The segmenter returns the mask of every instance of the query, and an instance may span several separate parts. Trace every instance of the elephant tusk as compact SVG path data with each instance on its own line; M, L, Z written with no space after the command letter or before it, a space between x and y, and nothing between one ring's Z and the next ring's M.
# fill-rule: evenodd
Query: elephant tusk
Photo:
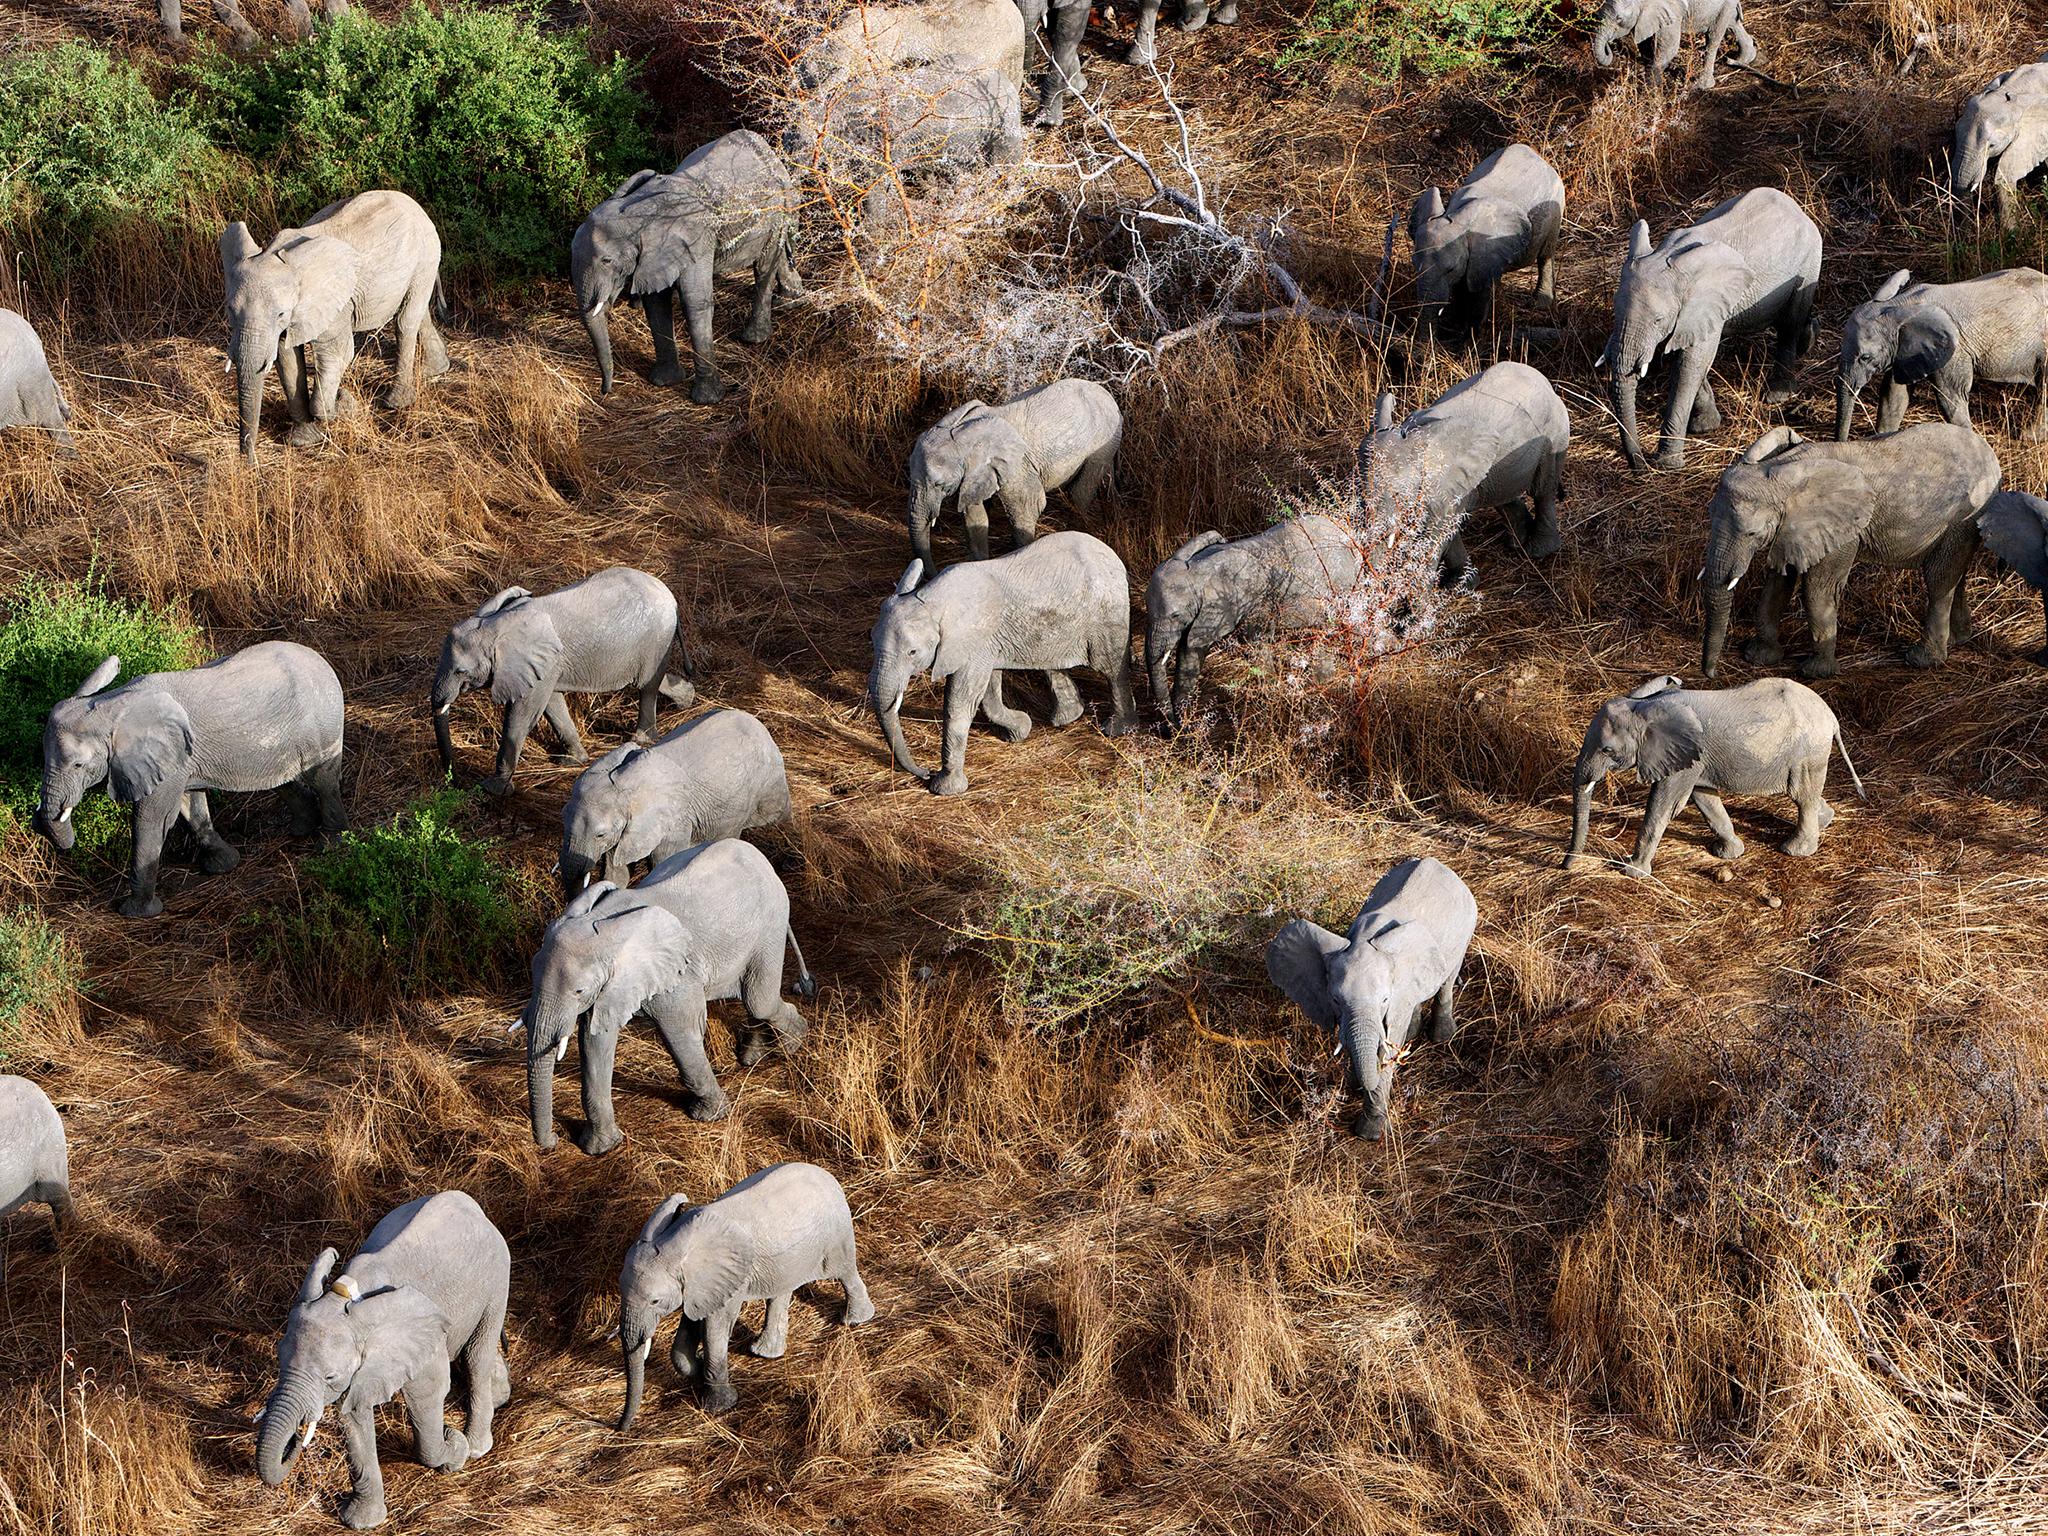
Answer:
M551 867L549 872L551 876L559 876L561 872L561 867L559 858Z
M558 1043L556 1051L556 1062L561 1062L565 1057L571 1039L565 1034Z
M223 369L224 375L231 373L233 370L233 362L232 358L224 358Z
M436 712L437 716L444 717L448 716L453 704L443 704L437 707Z
M1638 371L1638 375L1639 379L1646 379L1650 368L1650 360L1646 357L1640 365Z
M259 1408L251 1415L250 1421L254 1424L260 1424L267 1415L267 1406Z
M581 888L587 889L592 879L592 873L587 871L583 878Z
M313 1442L317 1428L324 1413L324 1407L307 1420L301 1431L300 1442L302 1452Z
M1730 578L1724 590L1732 592L1738 584L1740 579L1739 575Z
M1703 582L1706 574L1706 568L1703 564L1695 578L1696 584Z
M594 318L602 314L606 306L606 301L600 300L590 309L589 314Z
M62 813L55 818L53 824L58 825L62 825L68 823L72 814L72 808L67 807Z
M907 691L907 684L900 689L889 707L888 714L899 714Z
M503 1032L507 1034L513 1033L525 1026L526 1022L523 1018L516 1019L510 1024L506 1026Z
M639 1352L640 1360L644 1363L649 1358L653 1341L652 1334L643 1343Z

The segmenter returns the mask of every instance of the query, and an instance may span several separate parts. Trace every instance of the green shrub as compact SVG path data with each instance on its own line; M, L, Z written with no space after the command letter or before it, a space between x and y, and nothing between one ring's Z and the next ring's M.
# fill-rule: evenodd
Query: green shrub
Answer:
M59 268L77 258L91 242L130 222L169 227L183 223L194 198L221 184L227 167L183 103L160 101L136 67L83 43L67 42L54 47L24 50L0 60L0 231L14 244L37 247L43 258Z
M0 595L0 815L27 826L40 794L41 744L44 722L53 703L70 694L109 653L121 656L123 680L149 672L190 667L205 658L201 637L188 621L170 610L123 602L107 593L91 574L79 584L59 583L31 574ZM127 835L127 814L106 795L94 794L81 805L72 819L80 849L99 849Z
M76 954L60 934L36 910L24 906L0 911L0 1061L5 1061L33 1021L58 1017L80 985L81 974Z
M454 7L436 12L417 4L396 22L382 22L360 10L257 59L215 56L200 65L201 95L218 141L273 171L280 206L289 219L302 219L333 200L376 188L400 189L416 198L437 221L449 269L480 265L511 273L549 273L565 268L569 238L586 213L629 173L650 163L651 146L641 125L648 108L623 59L601 64L591 56L584 29L543 30L538 9Z
M1431 77L1490 64L1509 46L1543 41L1558 30L1558 0L1317 0L1275 61L1283 71L1348 68L1380 82L1396 83L1405 68Z
M364 980L405 993L427 992L497 974L519 958L522 921L535 896L523 879L494 856L495 842L474 835L472 795L448 786L409 804L387 825L342 834L333 848L307 858L300 867L308 879L303 909L297 915L274 914L281 955L306 979L323 985Z

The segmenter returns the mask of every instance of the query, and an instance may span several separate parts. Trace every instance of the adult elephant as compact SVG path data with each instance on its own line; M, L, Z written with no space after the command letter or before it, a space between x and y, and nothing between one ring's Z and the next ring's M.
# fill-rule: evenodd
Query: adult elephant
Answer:
M580 312L596 355L602 392L609 395L615 382L608 312L623 297L641 305L647 317L656 356L651 382L671 386L682 379L674 335L674 304L680 299L689 330L695 367L690 398L703 405L724 396L713 344L714 280L719 274L750 273L754 286L753 308L741 338L750 344L765 341L772 331L772 309L779 294L800 295L804 289L791 259L796 191L787 167L758 133L739 129L695 150L670 174L640 171L589 214L573 237L570 273Z
M1951 638L1968 639L1971 625L1962 590L1967 567L1978 546L1977 515L1999 488L2002 470L1991 446L1972 430L1945 424L1921 424L1881 438L1811 444L1785 426L1761 437L1722 477L1710 507L1711 527L1700 579L1704 589L1703 670L1715 677L1728 631L1734 589L1758 560L1765 572L1757 610L1757 632L1743 652L1751 663L1768 667L1783 659L1777 627L1795 586L1804 592L1814 651L1801 668L1807 678L1834 676L1840 595L1859 556L1893 570L1919 566L1926 586L1922 639L1905 658L1914 666L1933 666L1945 660Z
M1950 175L1951 188L1958 197L1973 197L1988 183L1992 191L1997 218L2004 229L2014 227L2019 219L2018 183L2048 162L2048 56L1998 76L1966 102L1954 129Z
M2028 442L2048 441L2048 276L2032 268L2014 268L1955 283L1911 283L1910 271L1895 272L1870 300L1853 311L1845 325L1839 363L1836 440L1848 440L1857 396L1875 380L1884 380L1876 431L1887 434L1901 426L1913 384L1931 380L1944 418L1955 426L1972 426L1969 395L1975 380L2035 386L2034 417L2020 434Z
M1013 0L925 0L921 3L889 5L857 0L835 24L815 39L798 60L797 73L804 86L813 91L833 86L851 76L881 78L908 67L929 65L950 57L996 71L1020 90L1025 80L1026 19Z
M1035 40L1045 61L1034 126L1057 126L1063 122L1065 96L1071 94L1077 97L1088 88L1078 52L1094 7L1090 0L1015 0L1023 15L1027 43ZM1127 57L1133 66L1148 67L1156 61L1156 28L1162 0L1139 0L1136 34ZM1178 27L1186 33L1200 30L1213 20L1220 25L1235 25L1239 18L1238 0L1228 0L1212 9L1207 0L1183 0Z
M237 0L212 0L212 11L217 21L230 32L236 47L246 50L257 46L262 39L245 17ZM158 0L159 16L166 42L175 47L182 47L184 40L182 0ZM313 17L306 0L285 0L288 22L293 35L301 38L310 36L314 29ZM324 21L331 22L350 11L348 0L321 0L321 14Z
M330 204L300 228L284 229L260 250L245 223L228 225L219 242L226 287L230 363L237 377L241 451L254 460L265 375L275 363L295 426L288 440L297 447L317 444L337 411L343 375L354 354L355 338L397 322L396 374L383 402L391 409L405 409L415 400L415 364L422 352L427 379L449 371L449 356L430 312L439 302L440 237L426 211L402 192L379 190Z

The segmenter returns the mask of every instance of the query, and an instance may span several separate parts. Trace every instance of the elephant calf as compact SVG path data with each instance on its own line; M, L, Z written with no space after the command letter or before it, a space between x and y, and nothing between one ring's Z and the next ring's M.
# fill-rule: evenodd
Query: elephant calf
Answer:
M2019 223L2018 184L2048 161L2048 55L1996 77L1967 101L1954 128L1950 178L1951 188L1958 197L1973 197L1989 182L1999 223L2008 230Z
M748 1302L767 1301L765 1322L751 1350L758 1358L779 1359L785 1352L793 1291L821 1280L836 1281L845 1291L844 1326L859 1326L876 1314L858 1269L851 1213L842 1187L828 1172L808 1163L775 1164L748 1177L706 1205L690 1206L683 1195L672 1195L653 1213L625 1255L620 1277L620 1330L627 1396L618 1427L630 1430L643 1398L646 1364L660 1323L673 1312L682 1312L669 1356L680 1377L696 1384L701 1403L710 1413L728 1412L737 1402L728 1364L729 1336Z
M1716 857L1732 860L1745 852L1720 796L1724 794L1789 794L1799 807L1798 827L1782 849L1793 856L1810 856L1835 816L1823 796L1832 751L1840 749L1860 798L1864 790L1843 745L1836 716L1818 693L1789 679L1763 679L1734 689L1686 690L1679 679L1665 675L1601 706L1588 730L1574 770L1574 827L1563 867L1570 870L1586 850L1593 790L1607 774L1631 768L1652 791L1633 857L1623 866L1632 875L1647 876L1668 823L1689 798L1717 836Z
M199 866L209 874L225 873L239 864L239 854L214 830L208 792L249 792L294 785L301 801L293 829L302 835L343 830L346 822L339 794L344 718L342 689L332 667L314 651L290 642L264 642L192 670L148 674L111 689L121 661L109 655L73 694L53 706L44 729L42 784L35 825L61 851L76 842L70 816L88 793L105 779L115 800L133 807L130 889L118 908L127 917L150 917L163 911L156 886L165 837L181 819L200 845Z
M1704 34L1708 37L1702 69L1693 89L1711 89L1716 81L1716 63L1723 41L1732 36L1736 47L1730 63L1743 67L1755 61L1756 44L1744 25L1742 0L1606 0L1601 10L1592 47L1597 65L1611 68L1613 43L1624 39L1635 49L1654 44L1650 67L1659 76L1671 67L1687 37Z
M1922 424L1882 437L1839 443L1809 443L1788 427L1766 434L1723 474L1711 504L1709 540L1700 576L1704 591L1703 671L1715 677L1729 627L1734 589L1759 558L1765 569L1757 610L1757 634L1743 650L1748 661L1766 667L1782 660L1778 622L1796 586L1803 591L1814 651L1801 669L1810 679L1835 675L1840 596L1859 557L1894 570L1918 565L1927 588L1922 641L1905 654L1910 665L1926 667L1945 661L1951 639L1966 641L1972 632L1963 581L1978 544L1977 515L1999 486L2002 472L1992 447L1971 429L1944 424Z
M2048 622L2048 500L2016 491L2003 491L1991 497L1977 517L1982 543L1998 558L2042 594L2044 622ZM2048 643L2032 657L2039 664L2048 665Z
M1378 881L1345 937L1300 918L1287 923L1266 947L1267 974L1336 1044L1347 1063L1347 1085L1366 1099L1353 1127L1358 1135L1376 1141L1384 1134L1394 1071L1415 1038L1423 1009L1433 1005L1432 1038L1441 1044L1455 1037L1453 991L1476 927L1477 905L1462 879L1434 857L1404 859Z
M450 1473L491 1450L494 1414L510 1397L511 1385L502 1350L511 1261L505 1240L475 1201L460 1191L445 1191L403 1204L381 1220L337 1276L337 1251L330 1246L309 1266L278 1346L278 1380L258 1421L256 1459L262 1481L273 1488L283 1481L329 1406L337 1405L354 1489L342 1512L343 1524L358 1530L376 1526L386 1518L383 1482L376 1451L375 1410L402 1393L423 1464ZM446 1428L444 1415L454 1361L462 1360L468 1395L466 1433Z
M1026 15L1013 0L918 0L914 3L884 4L860 0L807 47L797 63L798 78L806 89L817 92L855 75L871 80L902 69L953 58L997 73L1020 90L1025 81Z
M1470 512L1493 507L1519 507L1526 496L1534 510L1513 520L1530 556L1545 558L1560 548L1556 512L1570 437L1569 413L1543 373L1526 365L1503 361L1466 380L1396 426L1392 393L1380 396L1372 433L1359 450L1367 501L1380 527L1394 528L1409 520L1419 522L1426 536L1439 542L1442 577L1447 586L1477 579L1459 530Z
M1564 184L1555 169L1531 146L1515 143L1487 157L1455 189L1447 205L1440 187L1430 186L1411 209L1409 225L1423 326L1434 330L1448 314L1452 323L1469 329L1485 321L1496 286L1507 273L1532 264L1536 269L1534 298L1543 305L1554 303L1556 260L1564 207Z
M54 1226L61 1230L72 1219L73 1205L69 1191L68 1151L62 1119L43 1091L33 1082L20 1076L0 1076L0 1220L31 1202L47 1205Z
M721 708L679 727L649 746L625 746L603 757L580 775L565 806L559 872L567 896L587 886L601 862L603 878L619 886L629 882L633 866L647 859L659 862L694 845L734 837L750 829L788 820L793 811L783 756L766 727L751 714Z
M1338 520L1318 514L1286 520L1256 535L1229 542L1212 529L1189 540L1155 570L1148 585L1146 659L1153 695L1170 720L1180 721L1199 698L1201 668L1209 651L1243 629L1263 626L1276 631L1310 630L1342 623L1344 603L1358 586L1362 560L1359 533Z
M72 413L51 371L42 342L30 322L12 310L0 309L0 429L26 427L47 432L62 454L76 455L68 424Z
M1912 384L1931 379L1942 415L1953 425L1972 427L1969 394L1975 380L2035 386L2034 417L2020 435L2027 442L2048 441L2048 273L2018 267L1951 284L1910 283L1909 271L1893 273L1870 301L1855 308L1845 325L1839 367L1836 440L1848 441L1856 397L1877 378L1885 381L1876 421L1879 434L1893 432L1902 424Z
M640 884L625 890L603 880L583 890L548 929L532 965L532 994L515 1028L526 1027L532 1133L541 1148L553 1147L553 1076L574 1034L579 1040L585 1128L575 1139L585 1154L602 1155L622 1142L611 1099L616 1042L625 1025L642 1014L652 1019L694 1101L688 1112L699 1121L720 1120L729 1107L704 1051L708 1002L738 998L745 1004L749 1023L737 1033L740 1065L752 1066L767 1053L771 1033L787 1052L799 1046L809 1028L800 1012L781 998L785 942L796 952L799 997L814 997L816 989L791 929L789 896L766 857L746 842L730 839L687 850L657 865Z
M1085 533L1063 530L997 559L952 566L921 588L922 561L912 560L873 628L868 696L896 764L942 795L964 792L967 735L977 709L1014 743L1027 738L1031 718L1003 700L1002 674L1011 669L1044 671L1055 700L1054 727L1079 719L1083 704L1066 670L1084 665L1109 677L1115 713L1105 732L1115 737L1135 728L1137 719L1129 665L1130 599L1124 564L1109 546ZM901 729L900 712L910 679L927 673L945 683L945 735L941 772L932 776L913 759Z
M964 524L971 558L989 558L987 501L998 498L1009 518L1017 548L1032 542L1050 491L1066 487L1077 516L1085 518L1111 472L1122 437L1123 415L1113 396L1098 383L1065 378L1040 387L997 406L974 400L955 408L919 437L910 457L908 522L912 552L929 574L936 571L931 532L946 500L954 497Z
M680 653L685 674L695 673L682 642L678 604L665 583L633 568L610 567L568 587L537 597L519 586L504 589L449 631L430 696L438 751L444 773L453 771L453 745L448 716L465 690L487 688L503 712L496 771L479 786L489 794L507 794L527 736L543 715L557 736L567 762L586 761L565 695L635 689L639 698L638 740L652 740L660 700L685 708L696 700L693 684L666 669L671 648Z

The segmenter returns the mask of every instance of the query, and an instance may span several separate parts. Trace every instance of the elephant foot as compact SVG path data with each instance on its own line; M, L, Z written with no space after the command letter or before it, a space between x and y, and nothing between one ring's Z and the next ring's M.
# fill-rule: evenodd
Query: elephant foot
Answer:
M1715 857L1724 860L1736 860L1744 854L1746 845L1738 836L1719 843L1712 850Z
M737 1393L727 1380L704 1384L700 1389L700 1404L706 1412L716 1415L727 1413L737 1405L738 1399Z
M1655 462L1657 469L1671 471L1682 469L1684 464L1684 451L1682 447L1675 446L1660 449Z
M1032 721L1020 711L999 717L990 716L990 723L1013 745L1027 740L1032 731Z
M472 1453L467 1439L460 1431L446 1430L440 1459L432 1464L435 1470L448 1474L460 1471L469 1459Z
M117 909L122 916L130 918L154 918L163 912L163 902L159 895L152 894L146 897L131 895L121 901Z
M1627 874L1633 878L1642 879L1652 879L1651 867L1647 864L1632 859L1622 863L1619 867Z
M845 1326L853 1327L862 1325L873 1319L877 1312L871 1299L864 1295L858 1303L849 1300L844 1312L842 1321Z
M319 424L310 421L300 423L294 426L287 436L287 442L290 446L298 448L309 448L318 446L326 441L326 434Z
M409 409L416 401L416 390L392 386L382 397L382 403L385 408L394 412Z
M1134 44L1127 57L1128 64L1141 68L1153 65L1156 61L1156 50L1150 46Z
M592 1157L604 1155L622 1144L625 1138L615 1125L600 1129L592 1125L586 1125L580 1132L572 1134L579 1149Z
M650 382L657 386L666 387L680 383L683 376L681 368L677 362L670 361L657 363L649 373Z
M1574 870L1584 855L1576 851L1569 851L1561 857L1558 867L1562 870L1568 872Z
M1908 665L1917 669L1929 669L1945 661L1945 654L1937 654L1923 642L1912 647L1904 652L1903 659Z
M743 1035L736 1048L736 1058L742 1067L752 1067L766 1057L770 1048L770 1041L766 1031L748 1030Z
M1059 729L1071 724L1080 718L1084 712L1084 707L1077 697L1071 705L1063 705L1057 708L1051 717L1049 723L1052 728Z
M1722 418L1717 408L1709 406L1697 409L1690 424L1690 431L1695 435L1704 435L1718 431L1722 424Z
M658 691L663 700L675 707L683 708L691 706L696 701L697 693L693 683L674 674L666 674L658 687Z
M1386 1116L1368 1109L1360 1111L1353 1123L1353 1131L1360 1139L1377 1142L1383 1139L1386 1126Z
M786 1337L782 1336L772 1337L764 1335L754 1342L749 1351L756 1358L771 1360L782 1358L786 1352Z
M935 776L928 781L928 787L933 794L944 796L963 794L969 786L964 771L952 770Z
M1184 33L1192 33L1202 30L1208 23L1209 17L1205 14L1198 16L1184 16L1177 22L1177 29Z
M1239 21L1239 14L1237 6L1232 5L1221 8L1214 13L1212 18L1218 25L1229 26L1237 25Z
M1115 715L1105 723L1102 729L1105 736L1115 738L1133 733L1138 729L1139 723L1135 715Z
M1763 666L1775 666L1783 660L1784 652L1781 646L1774 643L1756 639L1752 639L1743 646L1744 659L1754 665Z
M1816 655L1808 658L1800 667L1801 675L1810 680L1832 678L1838 674L1838 667L1834 658Z
M550 754L550 760L558 764L573 765L583 765L589 761L588 753L580 747L575 749L558 749ZM635 740L640 740L636 735Z
M1792 857L1809 857L1816 851L1818 846L1818 837L1800 835L1792 838L1780 845L1783 852Z
M1774 383L1762 394L1762 399L1765 404L1776 405L1788 403L1796 397L1797 391L1790 383Z
M1823 801L1819 807L1817 833L1824 833L1831 827L1835 819L1835 813L1830 805Z
M486 1431L480 1434L472 1432L468 1438L468 1460L474 1460L488 1455L494 1445L494 1440L490 1432Z
M501 797L510 793L512 786L511 775L494 774L479 783L478 787L483 793L496 797Z
M1561 538L1555 531L1532 539L1526 547L1526 553L1533 559L1547 559L1557 554L1561 548Z
M729 1114L730 1102L728 1097L721 1093L714 1097L699 1097L690 1104L687 1111L690 1117L701 1122L715 1122L723 1119Z
M771 329L768 324L755 325L751 323L740 332L740 340L749 345L760 345L770 339Z
M690 395L693 402L700 405L707 405L719 403L726 395L726 387L717 376L700 374L692 384Z
M373 1495L360 1493L352 1496L343 1506L339 1516L347 1528L359 1530L370 1529L383 1523L388 1516L384 1499L381 1492Z
M236 850L223 843L213 845L202 850L196 862L199 869L210 875L225 874L235 869L241 861L241 857Z

